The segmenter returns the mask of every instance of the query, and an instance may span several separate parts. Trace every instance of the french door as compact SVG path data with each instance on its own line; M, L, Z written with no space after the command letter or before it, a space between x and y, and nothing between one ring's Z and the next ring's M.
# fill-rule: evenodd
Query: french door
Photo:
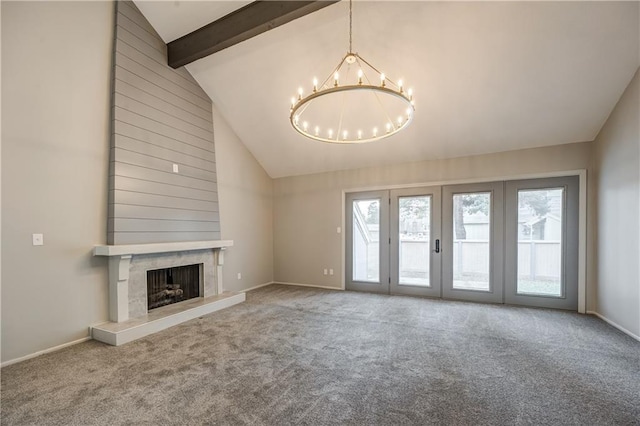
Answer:
M439 297L441 292L440 265L440 234L441 192L439 187L425 187L390 191L390 226L391 230L390 239L390 293L422 296Z
M346 195L346 289L351 290L423 296L491 303L504 303L577 310L578 276L578 177L557 178L428 187L354 193Z
M443 288L442 295L446 298L484 302L501 303L503 299L503 276L502 272L503 258L503 182L496 182L466 185L443 186L443 257Z
M441 287L439 254L440 250L440 187L416 188L387 191L375 191L346 194L346 289L351 290L436 297L440 297Z
M346 269L346 289L351 290L384 293L389 293L389 191L372 191L347 194L346 199L346 250L347 256Z
M577 310L578 290L578 226L579 204L579 179L575 176L559 178L510 181L506 183L506 212L505 231L506 235L505 278L505 303L572 310Z

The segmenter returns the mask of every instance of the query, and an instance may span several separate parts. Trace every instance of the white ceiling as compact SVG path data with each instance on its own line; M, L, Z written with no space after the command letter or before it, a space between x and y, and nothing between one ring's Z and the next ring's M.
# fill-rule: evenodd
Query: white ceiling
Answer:
M154 1L136 0L135 3L163 40L167 43L183 36L228 14L252 2L252 0L218 1Z
M593 140L640 65L640 2L436 2L358 1L354 3L354 49L393 79L402 79L415 90L416 116L410 127L393 137L369 144L345 146L321 143L304 138L294 131L288 121L290 99L300 85L310 88L311 78L327 76L348 49L348 3L343 1L186 66L202 86L226 120L272 178L431 159L437 159ZM249 3L242 2L135 2L164 40L170 41Z

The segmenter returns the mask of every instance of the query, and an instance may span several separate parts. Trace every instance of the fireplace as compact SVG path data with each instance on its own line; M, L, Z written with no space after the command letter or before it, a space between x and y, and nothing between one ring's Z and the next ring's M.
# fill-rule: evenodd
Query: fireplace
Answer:
M233 245L233 241L225 240L207 241L197 241L98 246L94 247L94 256L107 256L109 260L109 322L91 326L91 335L94 339L117 346L245 301L245 294L223 291L222 272L224 261L223 251Z
M202 264L189 265L151 270L147 270L147 306L149 311L156 308L175 303L195 298L200 296L200 280Z

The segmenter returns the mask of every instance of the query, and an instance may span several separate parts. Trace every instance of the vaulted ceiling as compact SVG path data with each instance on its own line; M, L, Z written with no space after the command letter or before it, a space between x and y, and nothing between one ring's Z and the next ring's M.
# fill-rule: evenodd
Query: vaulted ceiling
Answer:
M185 66L214 102L231 127L272 178L431 159L438 159L593 140L640 65L640 2L478 2L354 1L354 49L395 80L402 78L415 91L416 113L413 124L397 136L368 144L343 146L310 141L294 131L288 121L290 100L299 86L310 88L312 78L328 76L348 47L348 2L342 1ZM141 1L135 2L166 43L173 40L250 3L246 1L221 2L187 1L163 2Z

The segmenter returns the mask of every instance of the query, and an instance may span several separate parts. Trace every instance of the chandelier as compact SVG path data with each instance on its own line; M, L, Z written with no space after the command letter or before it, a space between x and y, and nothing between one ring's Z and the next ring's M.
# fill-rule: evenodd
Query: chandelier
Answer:
M295 130L306 137L323 142L345 144L365 143L379 140L395 134L407 127L412 121L415 110L412 89L405 90L402 79L395 82L389 78L352 49L352 0L349 0L349 50L330 74L321 83L314 77L311 92L307 94L301 86L296 97L291 97L290 121Z

